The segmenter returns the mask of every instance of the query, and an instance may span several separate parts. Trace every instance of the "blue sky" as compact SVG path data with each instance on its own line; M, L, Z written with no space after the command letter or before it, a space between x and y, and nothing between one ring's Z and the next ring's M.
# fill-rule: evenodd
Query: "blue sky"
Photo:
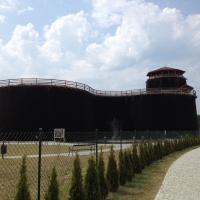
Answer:
M41 78L50 78L68 80L81 82L87 84L96 89L105 90L121 90L140 89L145 88L146 75L148 71L165 66L181 69L186 71L185 76L188 80L188 84L193 86L197 92L198 97L200 92L200 0L194 0L105 0L0 0L0 80L4 79L28 77ZM198 114L200 114L200 98L196 99Z

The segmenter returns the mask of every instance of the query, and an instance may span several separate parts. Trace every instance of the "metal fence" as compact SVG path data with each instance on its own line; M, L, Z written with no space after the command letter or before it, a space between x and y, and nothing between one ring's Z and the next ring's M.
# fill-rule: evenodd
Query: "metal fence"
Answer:
M0 199L5 200L9 200L14 199L17 191L17 186L20 176L20 168L24 154L27 158L27 172L29 185L32 199L43 199L48 186L52 169L55 165L57 171L59 184L60 184L60 200L69 198L69 191L72 173L73 163L76 154L77 152L80 156L83 175L86 171L88 163L88 159L92 154L98 161L98 153L101 148L104 153L105 164L107 162L111 146L112 144L116 153L122 148L129 148L133 143L137 144L141 140L151 140L174 138L179 138L185 135L191 135L198 136L200 132L184 131L132 131L127 132L123 131L107 132L98 132L97 130L93 132L66 132L64 139L54 139L54 132L46 132L0 133L1 149L1 153L3 153L0 159Z

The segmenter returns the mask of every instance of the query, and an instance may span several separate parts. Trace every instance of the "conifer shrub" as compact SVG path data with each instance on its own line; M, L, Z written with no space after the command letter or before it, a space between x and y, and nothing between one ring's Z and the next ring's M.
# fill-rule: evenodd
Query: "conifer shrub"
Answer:
M99 156L98 165L98 171L99 181L100 191L100 195L101 199L105 199L108 195L108 189L109 191L107 179L105 177L105 164L103 158L103 153L102 150Z
M69 189L70 200L85 200L86 198L85 199L85 194L83 186L83 181L82 172L81 168L80 159L78 155L77 153L73 163L73 167L71 183L70 190Z
M17 191L16 195L14 199L17 200L29 200L31 199L29 187L28 182L27 173L26 156L23 156L22 161L20 172L20 179L17 185Z
M161 145L162 153L162 157L166 156L166 154L164 146L162 142L162 139L161 141Z
M135 164L133 159L132 150L131 149L127 149L129 150L127 151L130 162L131 166L132 173L132 177L136 176L135 175Z
M160 138L157 143L158 159L162 159L163 157L163 148L162 141Z
M57 178L57 173L55 167L53 167L51 175L50 181L47 192L46 192L45 196L45 200L59 200L59 184Z
M155 142L154 147L153 145L153 150L155 158L155 161L159 160L159 153L158 146L158 142Z
M179 149L180 151L184 149L183 141L182 137L180 137L179 142Z
M88 166L87 171L85 177L85 181L84 188L85 186L86 198L88 200L100 200L100 192L99 183L99 179L98 175L95 161L93 157L90 157L88 161Z
M108 182L109 188L110 191L113 192L117 191L119 187L119 173L117 168L117 164L114 153L113 146L111 146L111 149L110 154L108 158L108 162L106 176Z
M170 150L169 141L167 140L165 140L164 143L165 154L168 155L170 154Z
M139 157L141 166L141 170L143 170L145 167L146 162L145 159L144 145L144 143L142 142L140 142L139 149Z
M130 181L128 182L132 181L133 175L132 167L131 164L128 152L129 151L125 150L124 154L125 168L126 166L127 176L127 181Z
M155 159L155 157L153 148L152 139L150 139L148 147L148 149L150 160L150 165Z
M175 138L174 141L174 151L178 151L178 147L177 138Z
M175 152L175 145L173 140L171 138L170 142L171 146L171 153Z
M137 149L136 145L133 145L132 148L132 153L133 161L135 166L133 166L133 169L134 173L139 174L140 174L142 170L141 171L141 166L139 158L137 151Z
M148 149L147 143L145 141L144 143L144 154L145 162L145 166L149 166L151 161L149 160L151 160L150 155Z
M119 182L121 186L124 186L127 180L127 170L125 164L124 158L124 154L122 150L120 150L119 155Z

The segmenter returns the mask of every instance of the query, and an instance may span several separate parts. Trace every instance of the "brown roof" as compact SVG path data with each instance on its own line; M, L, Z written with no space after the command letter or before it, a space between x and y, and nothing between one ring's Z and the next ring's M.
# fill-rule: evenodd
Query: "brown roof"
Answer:
M191 86L186 84L180 87L181 88L187 88L192 90L194 88Z
M148 72L147 76L148 76L155 72L168 71L178 71L182 73L180 74L184 74L185 72L185 71L178 69L167 67L163 67L149 72Z

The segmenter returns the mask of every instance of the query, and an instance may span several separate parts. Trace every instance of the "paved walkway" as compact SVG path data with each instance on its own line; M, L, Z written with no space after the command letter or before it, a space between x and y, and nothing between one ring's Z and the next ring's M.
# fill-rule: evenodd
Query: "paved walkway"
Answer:
M200 148L199 148L189 152L182 156L171 165L167 173L160 189L155 199L156 200L200 200Z

